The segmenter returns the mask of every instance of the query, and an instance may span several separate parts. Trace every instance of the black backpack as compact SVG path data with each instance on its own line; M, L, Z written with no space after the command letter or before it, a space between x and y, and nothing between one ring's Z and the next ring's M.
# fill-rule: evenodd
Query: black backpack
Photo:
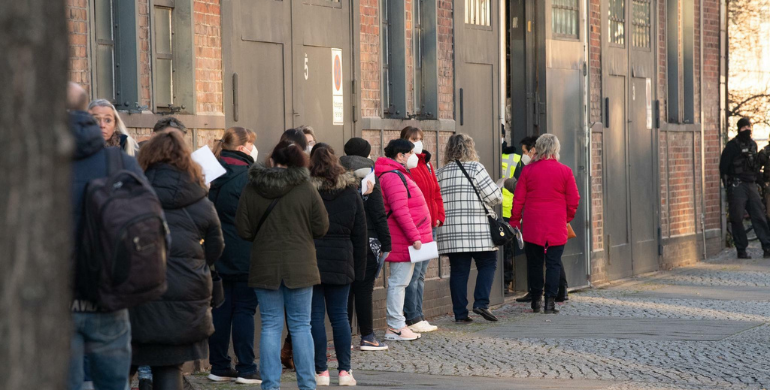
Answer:
M132 172L123 169L122 152L119 148L106 148L108 176L91 180L86 187L84 201L84 221L76 265L76 286L82 298L96 303L102 310L111 311L132 307L160 297L167 290L166 275L166 261L170 236L161 205L150 184Z

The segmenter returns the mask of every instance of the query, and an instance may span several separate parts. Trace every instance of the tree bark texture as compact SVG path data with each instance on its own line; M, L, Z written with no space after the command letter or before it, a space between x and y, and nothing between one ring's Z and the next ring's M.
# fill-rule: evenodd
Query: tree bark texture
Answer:
M69 310L71 269L70 258L70 166L72 143L66 124L65 100L68 69L67 56L67 33L64 0L0 0L0 164L0 366L3 370L0 380L0 389L11 390L36 389L66 389L71 326Z

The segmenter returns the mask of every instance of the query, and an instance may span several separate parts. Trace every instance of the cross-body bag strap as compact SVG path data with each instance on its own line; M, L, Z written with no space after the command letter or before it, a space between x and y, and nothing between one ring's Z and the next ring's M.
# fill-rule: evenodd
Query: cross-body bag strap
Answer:
M255 232L255 236L259 231L269 215L276 205L281 198L275 198L270 204L262 216L258 224Z
M482 205L487 215L490 215L489 211L487 207L481 197L479 192L473 182L471 178L463 166L459 161L460 160L455 160L455 162L458 166L471 185L474 191Z

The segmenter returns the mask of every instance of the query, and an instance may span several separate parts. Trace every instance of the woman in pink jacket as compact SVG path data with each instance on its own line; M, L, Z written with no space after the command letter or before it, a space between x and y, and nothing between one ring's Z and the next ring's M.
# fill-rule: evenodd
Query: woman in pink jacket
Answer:
M512 215L510 221L512 226L521 227L527 258L528 282L532 296L532 310L539 313L541 306L541 297L543 293L543 261L546 266L545 289L545 313L558 314L555 304L562 265L561 258L568 239L567 224L574 218L580 198L572 170L559 162L560 142L554 134L544 134L539 137L536 144L536 155L533 162L526 166L523 170L516 187ZM521 226L522 210L525 223Z
M411 279L415 265L410 261L409 246L420 249L423 243L433 242L430 212L422 192L410 175L409 170L417 166L418 159L413 150L414 144L406 140L398 139L391 141L385 149L385 157L380 157L375 164L375 173L380 180L392 243L392 251L386 260L390 263L390 275L388 279L387 302L387 317L388 329L384 337L389 340L400 341L415 340L421 336L407 327L403 313L405 290Z

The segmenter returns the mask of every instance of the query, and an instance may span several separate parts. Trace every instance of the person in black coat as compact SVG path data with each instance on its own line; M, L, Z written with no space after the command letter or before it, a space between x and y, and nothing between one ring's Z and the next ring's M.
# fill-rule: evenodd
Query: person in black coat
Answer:
M329 374L327 364L327 342L324 321L327 310L333 330L334 342L339 373L339 384L352 386L356 383L351 373L350 361L351 329L348 321L347 312L348 295L351 283L357 280L363 280L366 267L367 235L366 221L363 202L356 184L357 180L353 174L345 172L332 148L326 144L318 143L311 152L311 181L319 191L329 216L329 229L323 238L315 239L317 263L322 282L314 287L312 302L311 327L315 348L315 365L317 386L329 385Z
M256 384L261 382L255 359L254 346L255 316L258 303L254 290L248 286L252 243L239 237L235 224L235 217L242 191L249 181L248 170L257 158L257 150L254 144L257 135L252 131L241 127L228 128L221 140L216 141L214 153L222 166L226 169L226 173L212 182L209 194L209 198L215 206L221 222L226 246L221 257L215 264L215 269L222 278L225 300L221 306L212 310L215 332L209 339L209 361L212 366L209 379L213 381L234 381L244 384ZM233 350L237 359L237 367L233 369L229 352L232 329Z
M352 327L353 309L355 311L361 336L360 349L366 351L388 350L388 346L377 340L374 334L373 323L373 310L372 295L376 277L380 268L391 249L391 239L379 181L375 177L375 184L370 193L363 197L368 231L368 244L365 276L363 280L353 282L349 296L348 305L348 317ZM345 145L345 156L340 157L341 164L348 170L353 172L357 178L357 185L374 169L374 161L369 158L371 147L367 141L361 138L351 138Z
M148 365L152 367L154 390L182 390L182 364L188 361L204 359L208 356L208 338L214 331L211 313L212 283L209 267L222 255L224 244L220 222L213 204L208 200L200 166L192 161L190 148L186 144L181 133L177 131L164 131L153 137L141 150L138 160L162 205L171 235L171 244L167 261L167 275L168 291L159 299L130 309L132 332L132 366Z

